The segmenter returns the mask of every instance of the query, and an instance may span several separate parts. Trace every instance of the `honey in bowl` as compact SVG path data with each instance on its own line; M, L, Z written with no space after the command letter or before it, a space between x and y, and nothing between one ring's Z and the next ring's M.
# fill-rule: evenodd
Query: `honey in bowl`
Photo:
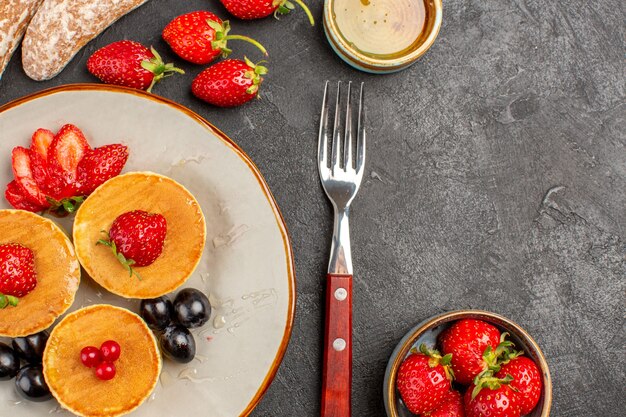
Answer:
M326 35L333 50L345 61L357 69L373 73L386 73L400 70L412 64L432 46L438 34L442 21L442 0L325 0L323 23Z
M411 49L418 40L423 32L426 15L426 9L423 0L335 0L333 9L334 19L338 29L342 36L357 49L364 54L375 57L390 57L403 55Z

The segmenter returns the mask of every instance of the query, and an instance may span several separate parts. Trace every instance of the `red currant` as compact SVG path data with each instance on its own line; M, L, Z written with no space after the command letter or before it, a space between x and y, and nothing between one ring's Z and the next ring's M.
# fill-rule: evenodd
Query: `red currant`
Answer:
M82 349L80 354L81 362L87 367L91 368L97 366L102 361L102 357L101 353L99 349L93 346L87 346Z
M103 343L100 348L102 355L104 361L114 362L119 358L121 351L120 345L116 342L112 340L108 340Z
M109 380L115 377L116 371L114 364L112 362L102 361L96 368L96 375L99 379L104 380Z

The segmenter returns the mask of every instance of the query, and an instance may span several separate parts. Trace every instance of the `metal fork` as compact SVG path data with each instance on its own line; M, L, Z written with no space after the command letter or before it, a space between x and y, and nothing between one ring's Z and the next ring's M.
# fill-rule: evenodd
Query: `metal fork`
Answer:
M358 107L356 150L353 155L354 144L352 112L352 82L348 83L345 111L343 139L341 133L341 82L338 81L332 133L332 138L329 137L328 121L330 103L328 99L329 81L325 86L321 115L318 148L318 165L320 179L325 192L334 207L334 229L327 278L327 285L323 377L321 417L351 417L352 345L352 268L349 229L349 213L350 205L356 195L362 180L365 161L366 137L364 125L363 86L361 82ZM330 159L327 153L331 147Z

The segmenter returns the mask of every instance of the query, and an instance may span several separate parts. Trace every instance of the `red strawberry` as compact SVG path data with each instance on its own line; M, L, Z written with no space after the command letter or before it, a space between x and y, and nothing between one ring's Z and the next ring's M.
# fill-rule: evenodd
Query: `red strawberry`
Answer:
M109 231L109 240L99 240L97 244L103 244L110 247L120 262L128 271L131 276L134 272L132 266L146 266L152 264L161 254L167 230L167 223L165 218L160 214L149 213L145 211L137 210L119 215L114 221Z
M47 169L48 150L52 141L54 138L54 134L49 130L41 128L34 132L31 141L31 146L29 150L29 155L31 163L31 167L35 181L40 189L45 192L47 191L48 174Z
M296 7L288 0L220 0L225 7L232 15L241 19L257 19L266 17L273 13L276 18L278 14L284 15L288 13ZM302 0L293 0L304 10L308 17L311 25L314 25L314 19L310 11Z
M38 212L46 210L48 206L41 206L30 202L23 193L21 189L15 180L7 184L7 187L5 191L5 197L7 200L14 208L34 212Z
M451 377L448 367L450 356L441 357L438 351L430 351L423 343L420 347L420 353L414 353L408 356L400 366L396 381L396 386L405 405L409 411L415 414L422 414L435 409L442 404L447 393L451 388Z
M97 148L88 152L78 164L77 173L78 195L89 195L100 185L109 179L120 174L128 158L129 154L127 146L119 144L113 144Z
M198 98L216 106L223 107L233 107L241 105L251 100L258 95L259 85L263 82L263 77L268 71L266 67L254 64L245 57L245 61L229 59L217 63L201 72L194 80L192 84L192 93Z
M31 167L31 163L28 149L18 146L13 149L12 154L12 167L15 180L21 190L21 194L31 203L38 206L49 206L45 195L35 181Z
M48 150L49 193L52 198L56 200L74 196L77 190L76 184L77 172L77 168L80 161L90 148L88 142L80 129L75 126L70 124L65 124L55 136Z
M467 417L521 417L521 412L519 394L512 389L508 384L512 378L507 378L503 380L491 377L482 379L479 386L471 385L466 392L464 398L465 411Z
M540 398L542 389L542 381L541 374L536 364L531 359L522 356L517 357L502 365L500 369L495 376L498 378L504 378L510 374L513 378L509 385L519 393L521 412L522 416L528 414L535 408Z
M486 369L489 364L483 356L487 348L490 348L488 353L494 352L500 342L500 332L495 326L479 320L469 319L464 319L456 322L446 331L440 335L440 342L443 354L452 354L452 368L457 382L466 385L470 384L476 376Z
M9 304L16 306L18 302L17 297L23 297L34 289L37 283L34 262L34 256L32 251L28 248L22 245L16 243L0 244L0 308L4 308Z
M195 64L208 64L221 54L225 58L233 51L227 47L227 41L233 39L244 40L250 42L267 55L265 48L258 42L248 37L239 35L228 35L230 27L229 21L223 21L213 13L206 11L195 11L174 18L163 30L162 37L179 57Z
M433 411L425 413L423 416L426 417L465 417L465 413L464 409L463 402L461 395L458 391L452 390L444 397L443 403L437 408Z
M175 72L184 74L183 70L175 67L172 63L164 64L163 60L154 48L149 49L138 42L127 40L122 40L110 44L98 50L88 59L87 64L88 71L105 83L123 86L150 91L157 82Z

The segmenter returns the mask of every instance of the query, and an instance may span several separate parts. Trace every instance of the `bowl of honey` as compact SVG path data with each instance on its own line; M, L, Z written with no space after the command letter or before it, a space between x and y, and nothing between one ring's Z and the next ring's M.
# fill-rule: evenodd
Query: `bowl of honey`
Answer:
M439 32L442 22L442 0L326 0L324 6L323 25L328 41L336 53L347 63L360 70L372 73L387 73L402 70L417 61L433 44Z

